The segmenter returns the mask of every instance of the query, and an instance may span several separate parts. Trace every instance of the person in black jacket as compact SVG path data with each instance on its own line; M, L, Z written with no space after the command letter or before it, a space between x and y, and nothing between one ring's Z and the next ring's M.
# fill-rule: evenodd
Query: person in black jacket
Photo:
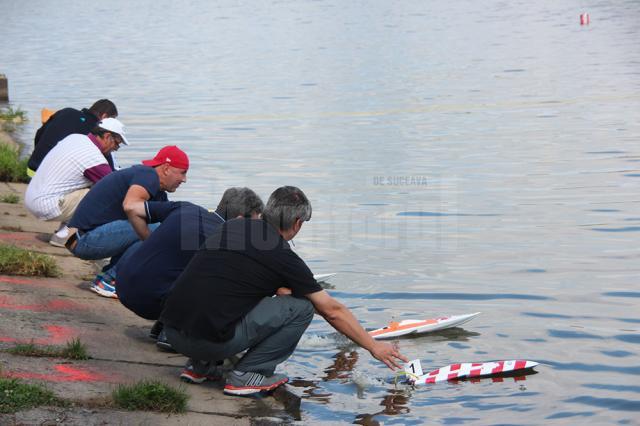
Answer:
M117 118L118 114L117 108L113 102L107 99L101 99L96 102L88 109L77 110L73 108L65 108L58 111L49 118L37 131L34 140L34 150L28 162L28 168L34 172L37 170L47 153L60 141L71 134L80 134L87 135L103 118ZM107 159L113 170L114 167L113 160L110 154Z

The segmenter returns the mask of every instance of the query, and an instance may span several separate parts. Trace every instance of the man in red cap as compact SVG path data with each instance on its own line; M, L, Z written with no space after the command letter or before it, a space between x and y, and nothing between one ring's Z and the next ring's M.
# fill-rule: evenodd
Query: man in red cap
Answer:
M189 166L189 160L186 154L176 146L164 146L153 159L142 161L143 165L137 165L111 173L99 181L87 194L79 204L69 224L73 231L65 246L77 257L87 260L111 258L110 262L95 279L90 288L101 296L116 298L115 283L117 262L127 249L138 240L145 240L157 225L148 225L146 221L134 212L134 206L146 201L167 201L167 192L173 192L187 180L186 176Z

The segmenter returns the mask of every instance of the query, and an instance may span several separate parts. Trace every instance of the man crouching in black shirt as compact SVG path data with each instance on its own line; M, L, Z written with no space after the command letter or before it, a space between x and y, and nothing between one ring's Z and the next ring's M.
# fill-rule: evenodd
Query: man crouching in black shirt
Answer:
M262 219L241 218L228 221L209 237L177 280L161 316L169 342L179 352L191 358L180 377L195 384L221 378L221 360L243 351L248 351L227 375L224 393L236 395L247 395L274 389L289 380L285 375L274 373L276 366L287 359L294 351L300 338L312 320L314 309L334 327L392 369L399 368L398 360L407 361L391 344L374 340L362 327L350 311L321 288L302 259L292 251L288 243L300 230L304 222L311 219L311 205L303 192L296 187L286 186L277 189L270 197L264 210Z

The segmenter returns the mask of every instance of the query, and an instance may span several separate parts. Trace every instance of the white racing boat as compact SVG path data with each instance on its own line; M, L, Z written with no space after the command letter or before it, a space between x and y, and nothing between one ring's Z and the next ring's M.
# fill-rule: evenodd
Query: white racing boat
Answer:
M328 279L336 275L338 273L328 273L326 274L314 274L314 277L317 282L320 283L326 282Z
M397 322L392 322L385 327L370 331L369 334L375 339L385 339L403 336L405 335L426 333L449 328L458 326L471 320L481 313L476 311L476 313L461 315L454 315L446 317L435 318L420 320L404 320Z

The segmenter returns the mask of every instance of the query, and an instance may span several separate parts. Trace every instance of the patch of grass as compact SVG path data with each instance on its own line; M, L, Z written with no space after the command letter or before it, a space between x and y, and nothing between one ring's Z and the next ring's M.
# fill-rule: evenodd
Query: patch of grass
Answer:
M14 379L0 378L0 413L13 413L24 410L43 405L65 406L67 403L57 397L49 390L41 386L21 383L18 379Z
M0 120L5 121L9 121L13 122L20 123L27 121L27 116L26 112L20 109L20 107L14 109L13 107L9 106L10 107L0 109Z
M0 197L0 202L8 203L12 204L16 204L20 202L20 197L16 194L6 194L1 196Z
M120 408L128 410L137 410L156 411L168 413L183 413L186 409L186 404L189 397L182 388L174 388L168 385L158 381L143 381L132 385L124 385L120 386L114 391L112 395L115 405Z
M24 344L18 344L13 347L6 349L6 352L10 353L14 355L26 356L35 357L57 357L62 349L53 347L48 346L44 347L37 346L32 343L26 343Z
M49 277L57 277L61 276L61 272L54 259L50 256L33 252L13 246L0 245L0 273L12 275L40 276Z
M86 360L90 358L87 352L85 345L78 339L74 339L68 342L67 342L66 346L63 351L63 354L65 358L77 360Z
M10 146L4 144L0 144L0 181L7 182L29 182L30 179L26 172L28 159L20 159L17 151Z
M69 340L64 348L52 346L38 346L32 343L22 344L18 344L13 347L6 350L6 352L16 355L35 357L45 357L64 358L76 360L85 360L89 359L85 345L78 339Z
M0 108L0 130L11 132L15 131L18 125L21 125L27 121L27 113L19 108L14 109L13 107L8 107L6 108Z

